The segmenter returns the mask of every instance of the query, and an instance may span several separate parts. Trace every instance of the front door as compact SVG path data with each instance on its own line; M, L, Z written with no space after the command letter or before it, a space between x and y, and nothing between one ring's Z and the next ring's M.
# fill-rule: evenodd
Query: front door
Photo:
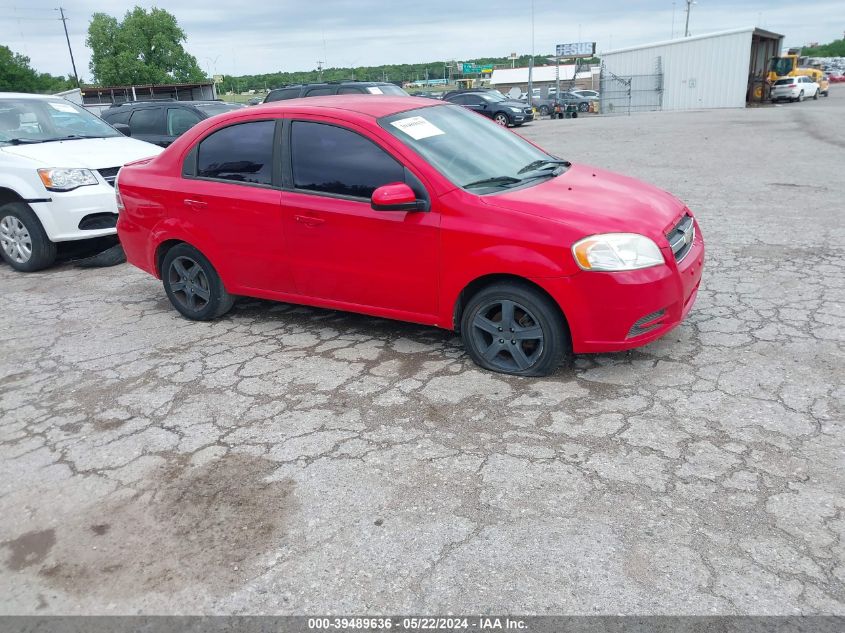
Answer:
M301 295L366 307L372 307L421 315L434 315L437 311L439 237L439 215L435 209L427 212L375 211L370 207L370 197L375 188L388 183L407 182L422 199L428 195L419 180L384 149L358 132L329 123L299 120L291 123L290 142L291 169L288 174L292 190L283 192L282 201L296 287Z

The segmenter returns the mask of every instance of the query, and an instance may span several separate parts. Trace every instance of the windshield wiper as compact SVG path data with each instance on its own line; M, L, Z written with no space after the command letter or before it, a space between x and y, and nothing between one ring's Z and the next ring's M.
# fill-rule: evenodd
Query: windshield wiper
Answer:
M503 186L522 182L522 179L509 176L497 176L495 177L487 178L465 184L463 187L467 188L479 186L492 186L501 185Z
M517 172L519 174L535 170L545 165L561 165L569 168L571 165L570 161L555 159L539 159L528 164Z
M84 139L101 138L106 138L101 136L96 136L84 135L72 134L66 136L50 138L45 141L51 141L78 140Z
M8 143L12 145L31 144L43 143L45 141L41 139L21 138L15 138L7 140L1 141L0 142Z

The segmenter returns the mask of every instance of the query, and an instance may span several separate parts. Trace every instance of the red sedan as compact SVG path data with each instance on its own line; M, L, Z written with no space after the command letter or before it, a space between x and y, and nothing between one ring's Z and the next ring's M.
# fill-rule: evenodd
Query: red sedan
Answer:
M211 320L228 312L236 295L339 309L459 330L470 357L484 368L519 375L548 375L573 353L609 352L638 347L659 338L681 322L694 303L702 272L704 245L693 214L676 197L640 181L584 165L575 165L551 155L517 135L464 108L420 98L379 96L337 96L285 101L219 115L196 125L156 158L124 166L118 178L119 234L129 262L161 279L172 305L188 319Z

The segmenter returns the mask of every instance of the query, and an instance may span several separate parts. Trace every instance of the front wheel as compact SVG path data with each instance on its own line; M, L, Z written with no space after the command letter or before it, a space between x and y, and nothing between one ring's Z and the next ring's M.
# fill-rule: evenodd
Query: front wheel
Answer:
M589 104L585 102L580 104L579 103L578 110L581 112L588 112L589 108Z
M14 269L21 272L32 272L44 269L53 264L56 258L57 248L47 235L39 219L28 205L22 202L13 202L0 206L0 255Z
M539 107L539 114L542 116L548 116L550 112L549 106L543 105Z
M570 354L571 346L568 330L560 310L546 295L531 286L512 282L504 282L485 287L469 299L461 319L461 334L466 350L475 363L486 369L502 373L523 376L545 376L553 373Z
M230 310L234 302L234 297L227 292L218 274L207 258L197 249L187 244L183 243L169 249L162 264L162 279L165 291L174 308L187 318L192 320L207 321L221 316Z
M496 113L494 117L494 121L499 125L505 127L509 126L509 118L507 114L500 112L501 113Z

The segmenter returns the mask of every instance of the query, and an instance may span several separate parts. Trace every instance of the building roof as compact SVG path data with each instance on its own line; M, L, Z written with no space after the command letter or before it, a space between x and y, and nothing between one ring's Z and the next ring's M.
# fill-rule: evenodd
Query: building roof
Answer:
M497 68L493 71L490 83L494 85L503 84L513 84L528 83L528 67L521 67L519 68ZM533 67L532 82L552 82L556 80L554 64L547 66L537 66ZM571 64L567 65L560 65L560 71L559 80L566 81L572 80L576 65ZM578 78L585 78L589 79L594 72L598 73L598 65L595 71L589 68L578 73Z
M620 53L662 46L677 44L682 44L693 41L748 32L765 37L769 37L773 39L783 38L783 35L760 29L753 26L739 28L715 32L692 36L654 42L623 48L616 49L608 51L602 51L599 56L605 56Z
M86 86L81 88L83 94L88 93L108 92L113 91L127 91L133 88L147 90L152 89L154 90L158 89L162 90L183 89L205 87L214 85L213 82L188 83L162 84L125 85L117 86Z

